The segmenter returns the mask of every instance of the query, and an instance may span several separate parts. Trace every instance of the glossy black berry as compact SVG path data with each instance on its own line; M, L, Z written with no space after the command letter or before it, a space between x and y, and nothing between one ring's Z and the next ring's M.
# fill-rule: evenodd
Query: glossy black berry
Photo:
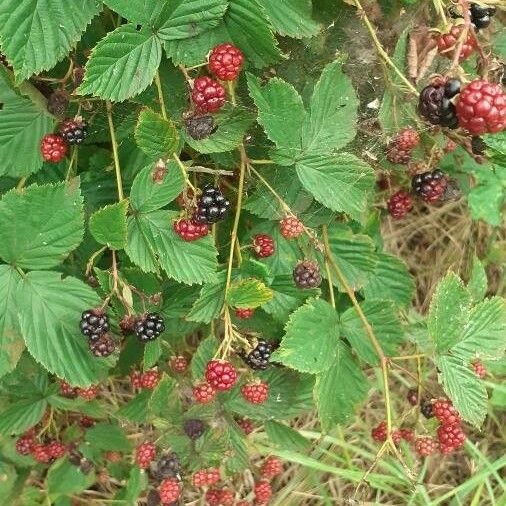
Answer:
M304 289L315 288L319 287L322 281L322 277L320 271L318 263L312 260L303 260L298 263L295 267L293 271L293 278L297 287Z
M78 145L82 143L86 137L87 133L87 125L85 121L81 119L67 119L60 125L59 130L62 137L71 145Z
M102 311L97 309L90 309L83 312L81 317L80 326L81 333L91 341L96 341L109 330L108 316Z
M256 370L265 370L269 366L269 362L270 356L272 352L272 348L270 344L263 340L259 340L257 345L251 352L247 354L243 354L242 357L245 362L251 369Z
M223 219L230 206L229 202L222 193L219 188L213 187L210 185L206 185L203 190L203 192L197 203L197 211L195 217L196 221L202 223L213 224Z
M418 111L419 115L432 124L436 125L440 125L451 128L458 128L458 123L454 105L448 98L446 88L446 84L441 83L432 85L425 87L420 94L418 106ZM452 83L449 87L448 92L450 95L454 90L457 83Z
M151 341L157 339L160 335L165 329L164 319L160 315L156 313L148 313L145 317L138 321L135 325L135 332L137 336L142 342L146 342Z
M181 472L181 465L178 457L176 453L172 452L164 452L157 462L154 463L151 467L151 474L154 479L160 481L169 478L173 477L180 478Z
M204 432L206 428L205 424L202 420L198 419L190 419L185 421L183 427L184 431L189 438L193 440L198 439Z
M434 171L421 173L414 176L412 180L412 191L419 196L425 201L429 203L439 200L442 196L448 183L448 178L441 170L435 170Z
M460 92L461 88L461 81L457 79L449 79L446 83L444 87L444 94L446 98L450 98L450 99L457 95Z
M189 117L185 119L186 130L191 137L196 140L201 140L206 138L214 132L217 129L213 116L209 115L195 115Z
M434 416L433 411L433 406L431 400L426 398L422 400L420 404L420 408L421 412L425 418L429 419L433 417Z
M90 350L93 355L97 357L106 357L110 355L114 352L115 348L115 344L113 338L107 334L105 334L98 339L94 341L90 341Z

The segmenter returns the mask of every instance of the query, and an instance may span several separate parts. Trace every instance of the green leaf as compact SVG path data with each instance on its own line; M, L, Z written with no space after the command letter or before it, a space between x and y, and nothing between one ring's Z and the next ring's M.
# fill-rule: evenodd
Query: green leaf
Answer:
M397 354L399 344L403 341L403 330L396 314L394 306L390 301L374 300L367 300L359 304L372 328L377 339L383 350L384 354L388 356ZM371 365L379 365L379 358L365 330L358 313L354 307L351 307L342 314L341 321L341 334L346 337L360 358Z
M0 462L0 476L2 476L2 480L0 482L0 497L5 499L9 498L9 495L15 486L16 482L17 475L15 467L5 462ZM23 502L22 504L25 506L30 506ZM19 500L19 495L17 494Z
M459 341L451 348L451 352L455 353L462 357L466 357L470 362L474 357L479 357L498 360L503 357L506 347L506 302L503 298L497 297L493 297L485 300L473 308L467 316L467 320L460 330Z
M279 148L283 148L294 158L301 152L301 126L304 122L306 115L302 99L293 86L278 78L271 79L265 86L261 87L258 79L248 73L248 82L249 92L258 110L258 122L264 129L269 139L276 144Z
M106 5L113 10L129 21L134 23L143 25L145 24L152 25L160 14L167 0L137 0L133 2L130 0L103 0Z
M488 281L486 272L483 263L474 255L473 260L471 275L467 285L468 290L475 303L482 301L486 294L488 287Z
M242 416L262 421L263 424L268 420L289 420L313 409L313 401L312 392L315 378L311 375L301 375L288 369L270 368L272 369L261 375L261 379L269 385L269 397L262 405L253 405L245 401L239 393L239 386L234 389L232 398L224 403L226 408Z
M144 270L150 272L155 272L158 262L169 277L186 284L202 283L214 280L216 275L217 261L217 253L212 237L208 236L193 242L185 242L174 232L172 224L178 213L163 211L155 211L148 214L144 214L129 218L129 226L128 230L129 238L126 251L132 261Z
M194 303L190 311L186 316L186 320L191 321L205 323L210 323L214 318L218 317L223 307L225 300L225 294L226 272L218 273L217 279L213 282L204 284L201 290L199 297Z
M267 421L264 425L265 432L275 447L295 451L303 451L308 449L311 445L310 441L303 436L296 430L284 424L273 421Z
M314 153L318 155L340 149L350 142L356 135L357 112L359 103L358 98L349 78L342 71L342 61L337 60L327 65L321 75L320 79L316 85L311 99L309 112L302 130L302 144L307 156Z
M196 140L187 134L185 136L185 141L194 149L200 153L204 154L226 152L234 149L241 143L248 130L254 122L254 117L252 113L245 109L225 106L220 112L213 116L215 122L216 130L204 140Z
M185 183L184 178L176 162L172 161L166 165L166 173L160 182L158 177L154 178L155 172L158 173L158 168L164 168L160 165L146 167L138 173L133 183L130 194L130 202L132 207L139 213L145 213L159 209L165 206L177 197L183 191Z
M346 213L356 221L363 222L368 206L368 198L374 187L375 177L373 169L367 164L350 153L341 153L337 155L328 155L318 154L308 155L297 161L296 168L298 177L307 191L312 194L317 201L333 211Z
M390 300L400 306L406 306L410 303L413 296L415 286L413 277L409 272L407 267L404 261L392 255L383 253L377 255L378 260L374 275L370 277L368 282L363 290L364 294L367 299L377 299Z
M44 70L49 70L68 53L73 45L79 40L94 16L98 14L101 8L101 3L95 0L70 0L63 2L56 0L3 0L0 4L0 39L2 43L2 50L14 68L17 81L20 82Z
M339 339L339 323L336 311L326 301L319 299L312 299L292 314L286 326L286 332L278 349L272 354L271 359L301 372L316 373L324 371L330 367L334 360Z
M309 289L301 290L295 286L292 275L281 275L276 277L270 287L273 293L272 299L263 305L262 309L280 322L284 324L289 317L290 313L305 301L308 297L314 297L319 294L319 289Z
M275 30L281 35L296 38L301 38L310 37L316 34L319 30L320 26L311 17L312 10L310 1L306 0L259 0Z
M163 12L159 19L157 33L160 38L166 41L190 38L217 26L223 17L227 8L227 0L173 0L168 6L164 8Z
M256 279L248 279L232 284L227 296L227 300L228 304L235 308L256 308L273 298L273 294L270 288L266 287L264 283Z
M214 336L209 336L200 343L191 361L191 370L193 379L197 381L201 381L204 375L206 368L208 362L212 359L218 348L219 344L217 340Z
M251 62L255 67L260 68L267 66L278 61L281 55L276 39L272 33L270 24L258 0L230 0L225 21L226 28L232 40L245 54L248 62Z
M470 191L467 197L471 215L474 220L483 220L495 227L500 227L503 222L503 210L506 199L506 194L505 189L506 182L500 172L496 173L490 170L475 173L478 183Z
M79 467L72 464L66 459L61 459L50 467L47 476L47 483L48 493L50 497L54 498L60 495L68 495L79 494L91 486L96 481L95 473L85 474L80 471Z
M39 398L31 398L14 402L0 413L0 433L4 435L13 434L21 434L29 428L35 426L42 418L47 406L47 402L43 399Z
M62 278L60 273L32 271L25 276L17 292L17 297L21 331L30 354L50 372L76 386L87 386L98 383L100 369L104 368L103 361L96 359L89 351L87 342L80 333L77 323L84 308L100 306L100 300L96 294L88 285L73 277Z
M69 253L75 249L81 241L83 236L83 213L82 198L75 180L68 185L64 183L40 186L32 185L20 192L12 190L5 194L0 202L0 256L7 262L22 268L35 269L48 269L57 265L63 261Z
M163 377L154 390L151 396L148 407L149 412L155 416L164 417L168 416L167 409L170 413L172 407L168 401L170 395L176 387L176 380L168 376L164 375Z
M162 346L159 338L154 341L148 342L144 347L144 358L143 363L145 371L146 370L154 366L158 361L161 356L162 352Z
M4 68L0 64L0 103L4 104L0 111L0 158L2 162L0 169L0 176L5 174L15 177L26 176L39 170L42 166L43 160L38 146L42 137L53 128L53 119L47 112L44 96L40 95L39 105L27 98L20 95L14 88L13 84Z
M450 271L438 285L431 301L427 322L428 330L435 344L438 353L446 351L459 342L467 319L471 304L471 298L469 293L458 276Z
M368 381L350 350L344 343L339 342L335 361L329 369L317 375L315 390L315 397L318 409L318 414L324 431L328 432L334 429L335 425L347 422L353 414L358 403L366 399L369 386Z
M127 452L131 450L132 446L122 429L117 425L103 423L99 423L85 432L85 440L93 447L100 450L116 451Z
M135 130L135 139L137 144L148 156L154 160L171 157L174 152L178 149L179 141L179 134L174 124L169 120L164 119L161 115L147 108L141 111Z
M378 259L374 251L374 243L369 236L358 234L353 234L348 228L333 225L328 232L330 250L336 263L349 286L355 291L366 286L370 279L374 275ZM333 273L333 284L337 286L339 290L344 292L345 291Z
M120 250L125 248L127 240L127 222L128 200L122 201L102 208L95 212L90 218L89 227L92 234L96 241L103 245L107 245L111 250Z
M135 25L127 24L119 27L101 40L96 45L86 66L85 78L78 91L83 95L90 94L110 101L122 101L132 97L144 91L152 82L161 60L161 44L159 40L151 31L144 29L138 31Z
M440 374L440 378L445 392L451 400L463 419L478 427L483 423L487 412L487 395L486 388L482 380L477 377L469 362L463 363L462 358L458 356L446 355L436 357L436 361Z
M7 265L0 265L0 377L14 369L24 349L24 342L19 328L18 317L18 309L16 301L16 293L22 280L21 275L14 268Z
M148 473L142 471L137 465L131 468L127 483L121 498L125 500L130 506L134 506L138 504L138 500L140 495L142 491L146 489L148 485Z
M149 401L153 392L149 390L143 390L138 394L136 395L125 404L122 405L120 409L116 413L117 418L125 418L131 422L140 424L146 422L148 411Z

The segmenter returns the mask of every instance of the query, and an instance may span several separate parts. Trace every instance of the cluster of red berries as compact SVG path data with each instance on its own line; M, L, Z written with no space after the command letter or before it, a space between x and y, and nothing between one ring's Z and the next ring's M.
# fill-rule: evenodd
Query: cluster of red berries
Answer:
M402 429L396 429L392 431L392 439L395 445L399 444L402 439L411 442L414 437L414 432L410 429L404 428ZM386 421L382 421L378 426L372 429L371 435L374 440L378 442L382 442L386 441L387 437L387 425Z
M153 369L148 371L143 372L137 371L133 371L130 375L130 380L131 384L134 388L143 389L154 389L158 384L161 378L161 374L157 370Z
M59 387L61 396L69 398L74 398L78 396L86 400L90 401L96 398L98 391L98 385L92 385L86 388L73 387L69 383L64 380L60 380Z
M231 44L227 43L216 46L211 52L209 56L209 69L217 78L223 81L232 81L237 79L244 61L243 53L236 47ZM202 76L195 79L191 96L194 104L200 113L212 113L217 111L222 108L225 103L226 93L224 86L219 82L207 76Z
M35 430L30 430L17 439L15 446L17 453L24 456L31 455L37 462L44 463L49 463L56 459L64 456L67 452L67 447L59 441L55 440L43 444L37 442L35 438Z
M46 134L41 141L40 148L43 159L48 162L54 163L58 163L64 159L67 153L69 145L77 145L83 142L87 133L87 124L82 118L78 117L74 119L67 119L60 124L58 134Z
M411 160L411 151L420 143L420 137L417 131L410 127L401 130L391 139L387 146L386 156L389 161L395 164L408 164Z
M207 365L205 375L206 381L195 385L193 389L193 395L197 403L205 404L213 401L217 392L222 392L232 390L238 379L238 375L236 369L230 362L223 360L211 360ZM247 402L254 404L261 404L267 400L269 393L269 386L265 383L257 381L247 383L242 386L240 390L243 397Z

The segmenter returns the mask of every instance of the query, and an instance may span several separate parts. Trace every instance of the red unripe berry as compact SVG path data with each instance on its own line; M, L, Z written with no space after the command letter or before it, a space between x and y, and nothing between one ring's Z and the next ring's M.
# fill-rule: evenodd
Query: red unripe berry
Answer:
M250 503L248 501L244 500L240 501L239 501L236 506L250 506Z
M142 388L142 376L141 372L137 371L132 371L130 374L130 380L132 387L137 388Z
M220 504L220 498L221 494L219 489L209 488L206 492L204 497L206 502L209 506L219 506Z
M43 463L47 463L51 461L51 454L50 456L48 445L38 444L34 444L31 451L33 458L38 462Z
M274 241L272 237L266 234L256 234L253 240L253 249L257 257L261 258L265 258L269 257L273 255L275 251L275 245Z
M255 495L255 500L257 504L266 504L272 496L272 490L271 485L266 481L262 480L255 483L254 491Z
M235 80L239 74L244 60L244 57L241 50L229 43L225 43L217 46L213 49L209 57L209 68L213 74L221 80Z
M181 483L177 480L173 478L169 478L162 481L159 488L159 494L161 503L165 505L169 505L178 500L181 494L182 488Z
M487 373L486 369L484 365L481 361L477 359L472 362L472 366L476 375L481 379L483 379L486 377Z
M201 404L206 404L213 401L216 395L216 391L210 384L206 383L201 383L193 386L193 395L196 401Z
M192 481L194 486L198 487L211 486L217 483L220 479L220 472L218 468L209 468L203 469L198 471L193 474Z
M206 236L209 231L209 226L205 223L199 223L193 220L185 219L181 219L176 221L173 226L174 230L184 241L189 242L194 241Z
M410 194L403 190L399 190L390 197L387 204L389 213L392 217L396 219L400 219L404 217L412 210L413 206L413 200Z
M464 445L466 438L465 434L460 424L443 424L438 428L437 433L440 446L440 450L442 454L447 454L454 450L460 449Z
M92 385L86 388L78 388L77 391L78 395L82 398L88 401L95 399L98 393L98 386L96 385Z
M232 506L234 503L235 499L235 495L231 490L227 489L222 489L220 492L220 505L223 506Z
M399 430L397 429L392 431L392 440L395 445L398 445L400 442L402 438L402 432Z
M34 440L33 435L28 435L26 434L17 439L15 446L17 453L21 455L29 455L32 451L34 444Z
M414 436L414 431L411 429L400 429L399 433L400 433L401 438L409 442L410 442L413 440Z
M142 388L147 389L154 389L158 384L160 380L161 376L159 372L155 370L150 370L142 373L141 378L141 384Z
M237 318L242 319L248 319L252 318L255 312L255 309L251 308L239 308L235 309L235 314Z
M371 434L372 438L376 441L378 442L382 442L386 441L387 437L387 426L386 421L382 421L378 426L372 429Z
M506 128L506 93L504 93L500 85L491 83L483 79L477 79L465 86L459 95L456 106L456 112L460 127L466 129L472 136L478 136L487 133L496 133L500 132Z
M171 367L173 371L179 373L185 373L188 367L188 360L183 356L175 356L177 357L172 357L170 364Z
M292 239L298 237L304 233L304 226L302 222L293 216L289 216L280 221L280 232L283 237L287 239Z
M275 477L283 472L283 465L280 459L274 456L269 456L262 465L261 470L261 474L263 478L268 479Z
M265 383L262 382L258 383L255 382L251 383L247 383L241 387L241 394L246 401L253 404L260 404L264 403L267 399L269 394L269 386Z
M53 163L57 163L64 159L67 152L67 148L68 146L65 140L60 135L52 134L47 134L42 138L40 146L41 153L44 160Z
M253 423L251 420L247 419L242 419L237 421L238 424L246 435L248 435L253 432L254 428L255 428Z
M461 422L461 418L457 410L453 406L451 401L447 399L439 399L433 402L433 413L436 418L443 424L450 425L458 424Z
M77 388L73 387L67 382L64 380L60 380L60 395L67 398L74 398L77 396L78 390Z
M47 452L49 453L50 457L56 459L61 457L65 455L67 450L66 446L62 443L58 441L53 441L47 445Z
M237 380L237 372L233 365L229 362L222 360L213 360L208 362L205 375L207 381L215 390L222 391L226 391L232 389Z
M141 444L136 448L135 460L138 465L141 469L147 469L155 457L156 455L156 448L154 444L150 442L145 442Z
M439 53L444 56L451 59L454 57L454 52L459 44L459 41L464 25L456 25L451 28L449 32L441 35L437 37L436 41ZM463 61L469 57L476 47L476 42L471 32L468 32L467 37L462 47L459 58L459 61Z
M423 457L426 457L436 452L438 448L438 443L430 436L421 436L416 439L415 444L415 449L417 454Z
M80 417L79 421L79 425L85 428L88 428L94 426L96 422L95 421L93 418L85 415L84 415Z
M399 131L390 141L389 145L394 146L398 149L402 151L411 151L418 145L420 141L420 137L417 131L410 127L408 127Z
M415 389L410 389L407 394L407 397L406 397L410 405L415 406L418 404L418 391Z
M192 101L199 110L203 112L216 112L224 105L226 92L224 87L221 84L206 76L198 77L194 82L194 86L192 92Z

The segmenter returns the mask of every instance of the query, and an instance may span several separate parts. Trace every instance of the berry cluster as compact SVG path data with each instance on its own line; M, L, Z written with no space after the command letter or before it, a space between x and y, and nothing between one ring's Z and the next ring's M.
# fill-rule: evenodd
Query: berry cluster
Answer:
M269 395L269 387L266 383L262 382L253 382L245 384L241 388L241 394L246 401L252 404L260 404L264 403L267 399Z
M265 370L269 365L269 359L272 352L272 347L269 343L264 340L259 340L257 344L253 350L248 353L242 353L241 356L246 364L253 370Z
M87 133L87 123L80 117L73 119L67 119L62 122L59 127L59 134L46 134L42 139L40 145L40 149L43 159L48 162L54 163L58 163L64 159L67 153L69 145L77 145L83 142Z
M197 209L194 219L197 223L209 225L216 223L224 218L230 206L230 202L226 199L221 191L218 187L214 187L210 185L206 185L203 190L201 195L197 202Z
M134 330L136 335L141 342L147 342L155 340L165 331L165 326L164 319L157 313L148 313L143 317L138 320L135 325Z
M156 448L154 444L150 442L145 442L141 444L136 448L135 457L135 461L141 469L148 469L151 463L154 459L156 455Z
M420 135L412 128L408 127L397 133L390 141L387 146L386 156L389 161L395 164L408 164L411 160L411 151L420 143Z
M98 357L106 357L113 353L115 349L115 343L111 336L107 333L109 329L109 324L107 315L100 309L90 309L83 312L81 316L80 327L81 333L89 339L89 347L92 354Z
M236 308L235 311L235 316L240 319L245 320L252 318L255 312L255 309L251 308Z
M35 441L35 430L29 430L17 439L15 446L17 453L24 456L31 455L38 463L50 463L55 460L64 456L67 452L67 446L57 440L49 441L43 444Z
M484 379L487 375L487 371L483 363L478 359L476 359L471 364L475 373L480 379Z
M83 143L87 135L88 127L87 123L80 117L73 119L68 119L62 122L59 127L59 132L62 138L70 145L78 145Z
M198 419L189 419L184 422L183 430L190 439L195 440L199 438L204 432L206 428L205 424L202 420Z

